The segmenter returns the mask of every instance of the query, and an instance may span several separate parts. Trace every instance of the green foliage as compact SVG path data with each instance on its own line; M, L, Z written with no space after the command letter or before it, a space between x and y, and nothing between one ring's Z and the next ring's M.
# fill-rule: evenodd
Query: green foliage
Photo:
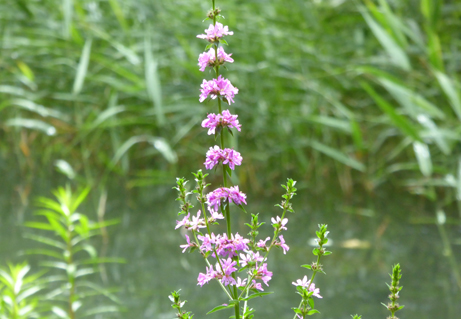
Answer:
M171 307L177 311L177 318L182 319L192 319L194 315L190 312L186 312L181 310L187 301L184 301L180 300L180 290L176 291L173 291L171 295L170 294L169 298L173 303Z
M24 319L41 318L40 312L44 312L45 308L39 299L37 295L44 287L44 282L40 278L44 273L42 272L27 276L31 268L27 263L17 264L18 265L9 264L7 269L0 269L0 319Z
M116 297L107 290L103 289L91 279L91 275L95 274L101 264L109 262L119 262L123 260L110 258L100 258L95 247L91 243L92 238L101 234L102 229L117 222L116 220L101 222L93 222L85 215L78 212L79 207L86 197L90 189L86 188L74 194L69 187L64 188L60 187L53 192L56 200L44 197L38 198L37 206L42 208L35 213L45 221L35 222L26 222L25 226L49 232L47 235L29 234L25 236L47 247L27 251L28 254L35 254L46 256L48 260L42 261L41 266L54 270L57 274L52 280L55 284L48 296L53 299L53 306L50 310L60 318L68 318L73 319L78 317L119 311L118 306L100 304L92 309L84 306L84 298L103 295L113 301L118 302Z

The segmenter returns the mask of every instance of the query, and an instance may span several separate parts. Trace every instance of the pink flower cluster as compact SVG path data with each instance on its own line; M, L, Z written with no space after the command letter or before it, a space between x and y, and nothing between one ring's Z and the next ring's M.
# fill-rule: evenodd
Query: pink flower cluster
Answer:
M237 251L243 251L249 249L248 244L250 241L236 233L235 235L231 233L231 238L228 238L227 234L219 235L215 236L212 232L210 237L209 233L204 235L206 236L198 235L198 239L203 242L202 243L199 249L203 252L207 252L216 249L217 254L221 257L233 257L238 256ZM212 257L216 257L213 251Z
M212 67L216 65L221 65L225 62L233 63L234 61L231 57L232 54L226 54L223 47L221 45L218 49L217 54L216 53L214 48L212 48L207 52L205 52L199 55L198 62L198 66L200 67L200 71L204 72L207 66ZM218 61L216 63L216 56L217 55Z
M303 280L299 279L296 282L292 282L292 284L296 286L300 286L305 288L309 288L309 291L314 293L312 295L318 298L323 298L319 293L319 288L315 288L315 284L310 282L311 281L307 279L307 276L304 276Z
M192 221L190 218L190 213L189 213L180 221L176 221L177 224L175 228L176 229L180 228L181 226L185 226L185 229L196 231L200 228L206 228L205 218L200 218L201 213L200 209L197 213L197 216L192 216ZM210 215L208 218L208 223L213 223L217 220L220 219L224 219L224 216L222 214L210 209Z
M236 165L240 166L242 161L242 157L239 152L235 151L232 149L226 148L222 151L219 146L210 147L210 148L206 155L206 160L204 164L207 169L211 169L221 161L222 161L224 165L228 165L233 171Z
M237 119L239 115L234 115L230 114L229 110L225 110L220 114L213 114L215 113L208 114L206 119L202 121L201 127L208 128L208 135L215 134L217 126L219 126L231 128L235 128L239 131L241 131L241 126Z
M223 36L232 35L233 35L233 31L229 31L228 26L222 26L224 25L216 21L216 25L210 24L208 28L204 30L206 34L203 34L197 35L197 38L204 39L210 42L216 42L220 40Z
M213 279L218 279L224 286L231 285L244 286L246 282L246 279L242 281L241 278L237 278L237 282L231 275L238 269L234 267L238 263L230 258L226 259L221 259L221 265L218 263L215 264L216 272L211 264L210 267L206 267L206 274L200 273L198 277L198 285L202 286L208 282Z
M215 236L212 232L211 236L207 234L205 236L199 235L198 238L202 242L200 249L203 253L216 250L217 254L221 257L226 257L228 259L220 258L222 269L218 261L214 270L212 266L206 268L206 273L200 273L198 277L198 285L202 286L213 279L219 279L225 286L230 285L235 285L238 287L246 285L247 279L238 278L234 279L231 274L238 270L236 269L237 262L233 261L232 257L236 257L239 250L246 253L240 253L240 267L248 267L248 273L251 274L253 279L250 288L263 290L261 283L256 281L259 279L268 286L268 282L271 280L273 273L267 269L267 263L264 263L264 258L257 253L248 250L248 246L249 240L244 238L237 234L229 239L226 234ZM212 256L216 257L213 252Z
M221 97L226 100L229 105L234 102L233 97L238 93L238 89L233 86L230 81L224 78L220 75L217 79L213 79L208 81L204 79L201 85L201 94L199 100L202 103L206 98L210 97L215 100L217 97Z
M284 255L289 250L289 246L285 243L285 241L282 234L278 236L278 242L277 240L272 244L275 246L282 248ZM268 237L264 240L259 240L259 241L256 245L257 247L267 251L268 247L266 246L266 242L271 239Z
M229 188L223 187L219 188L207 194L207 202L208 206L212 207L214 211L218 211L218 208L221 204L221 200L227 200L232 202L237 205L242 205L242 203L246 205L246 194L240 192L238 186L233 186Z

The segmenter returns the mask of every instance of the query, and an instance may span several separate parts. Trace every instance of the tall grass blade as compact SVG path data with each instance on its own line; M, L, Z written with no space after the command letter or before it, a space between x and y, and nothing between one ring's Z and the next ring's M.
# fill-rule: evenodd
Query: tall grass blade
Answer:
M72 92L74 95L78 95L82 89L83 85L87 72L91 53L92 39L91 37L86 40L86 41L82 51L74 83L73 87Z
M448 98L451 106L453 110L458 118L459 119L461 119L461 102L458 90L452 80L444 73L438 71L434 71L434 73L442 89Z
M168 162L173 163L177 163L177 156L175 152L171 148L169 145L163 138L150 136L151 135L141 135L139 136L134 136L130 138L124 143L121 146L117 151L113 158L111 162L111 167L115 166L117 163L126 153L133 145L143 142L147 142L153 145L155 149L157 149L165 158Z
M56 133L56 128L53 126L49 124L39 120L31 119L18 118L15 118L8 120L5 122L5 126L21 127L24 128L36 130L41 131L45 133L50 136L55 135Z
M118 1L116 0L109 0L109 3L118 21L124 30L126 31L130 28L129 27L125 18L125 16L121 7Z
M399 46L389 33L366 12L364 8L361 8L361 13L365 20L368 25L375 36L382 46L386 51L390 57L393 64L403 69L404 70L409 71L411 68L408 56L406 54L403 49Z
M432 174L432 163L429 149L426 143L414 142L413 147L418 163L420 169L422 174L426 177L430 177Z
M431 116L440 119L444 119L445 115L438 107L427 100L424 97L407 87L404 82L398 79L394 76L388 73L373 67L359 67L357 70L373 76L399 103L402 107L406 108L411 115L415 118L421 113L426 113Z
M154 109L157 119L157 124L162 127L165 123L165 118L162 103L162 99L161 84L159 75L158 70L158 62L155 60L152 51L150 36L146 36L144 41L145 65L145 76L147 91L149 97L154 105Z
M62 0L62 7L63 11L64 21L63 35L65 39L69 39L71 36L72 31L73 11L73 0Z
M359 171L365 171L365 166L360 162L350 157L338 150L317 141L313 140L312 140L307 143L312 147L312 148L336 160L337 161L342 163Z
M427 129L427 132L425 132L425 138L429 138L433 139L439 148L445 155L449 155L451 152L450 148L445 138L445 135L432 120L428 117L424 115L420 114L417 118L418 122Z
M417 141L421 141L420 137L417 130L413 126L406 118L396 112L392 106L385 100L375 92L371 86L364 82L361 82L362 86L369 95L374 99L377 104L382 110L383 112L387 114L389 118L394 124L397 127L407 136L409 136L413 139Z

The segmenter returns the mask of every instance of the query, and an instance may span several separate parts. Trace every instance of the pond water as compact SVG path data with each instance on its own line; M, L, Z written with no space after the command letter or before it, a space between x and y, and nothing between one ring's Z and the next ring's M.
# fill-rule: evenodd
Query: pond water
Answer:
M313 262L311 241L315 235L317 224L324 223L329 225L332 255L325 257L322 263L327 274L317 276L316 283L324 297L315 304L321 312L316 318L327 319L350 318L350 314L360 313L364 319L386 318L389 314L380 302L387 303L389 274L392 264L400 262L403 272L400 303L406 306L398 316L409 319L458 318L461 311L461 294L448 253L441 239L441 233L445 232L454 255L453 260L461 261L461 229L459 224L435 225L434 207L406 193L396 194L389 189L371 197L361 193L346 199L334 184L326 191L315 191L309 188L300 188L294 203L296 213L289 216L288 230L284 236L291 250L285 255L279 249L270 256L269 268L274 274L271 285L264 290L278 293L253 301L252 306L257 309L256 318L293 318L292 308L298 305L299 299L291 282L310 274L308 270L299 266ZM120 288L118 294L125 309L124 313L107 318L174 318L168 295L172 290L181 288L183 298L189 300L185 307L194 313L196 318L201 318L216 305L228 302L215 282L202 287L195 285L198 274L206 269L200 254L182 254L179 245L185 242L183 232L174 229L178 204L174 200L176 195L169 185L126 190L121 181L111 181L106 208L106 218L120 218L120 224L111 227L108 255L126 258L126 263L106 265L110 285ZM50 196L50 190L65 183L61 177L31 180L31 192L20 200L25 188L17 174L4 171L0 195L0 257L3 265L8 261L17 262L25 259L17 254L32 244L22 236L27 230L20 224L26 220L33 220L33 197L38 196ZM260 213L261 220L267 223L261 238L271 234L270 218L280 213L274 205L280 200L278 196L257 197L249 191L248 196L248 211ZM235 209L232 222L240 235L249 232L243 224L248 221L248 216ZM94 219L98 195L93 195L81 210ZM223 311L206 316L210 318L227 318L232 313ZM36 265L37 259L31 258L31 264Z

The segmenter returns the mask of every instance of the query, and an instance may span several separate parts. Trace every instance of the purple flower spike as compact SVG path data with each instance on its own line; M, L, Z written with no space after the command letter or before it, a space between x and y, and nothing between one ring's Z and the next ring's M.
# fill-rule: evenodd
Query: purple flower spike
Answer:
M207 119L202 121L202 127L208 128L208 135L215 134L217 126L219 126L231 128L235 128L239 131L241 131L241 126L237 119L239 115L232 115L228 110L224 110L221 114L217 114L212 113L207 115Z
M216 42L220 40L223 36L229 35L233 35L233 31L229 31L228 26L222 26L224 25L218 22L217 21L216 25L210 24L208 28L209 29L205 29L205 34L203 34L197 35L197 39L198 38L204 39L210 42Z
M213 67L217 65L221 65L225 62L233 63L234 61L231 57L232 54L226 54L223 47L219 47L217 53L218 60L216 63L216 53L214 48L212 48L207 52L201 53L199 56L198 61L198 65L200 68L199 70L203 72L205 71L206 67Z
M215 79L208 81L204 79L201 85L201 93L199 101L202 102L209 97L215 99L220 96L225 100L226 100L229 105L235 101L233 99L236 93L237 94L239 90L232 85L230 81L224 78L220 75L217 80Z

